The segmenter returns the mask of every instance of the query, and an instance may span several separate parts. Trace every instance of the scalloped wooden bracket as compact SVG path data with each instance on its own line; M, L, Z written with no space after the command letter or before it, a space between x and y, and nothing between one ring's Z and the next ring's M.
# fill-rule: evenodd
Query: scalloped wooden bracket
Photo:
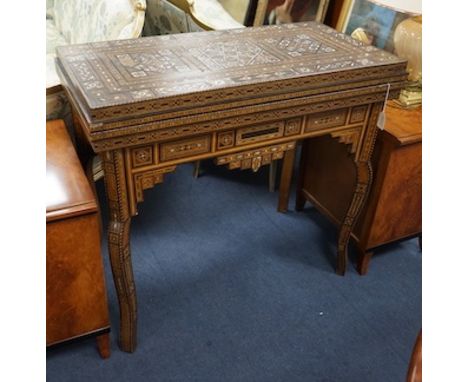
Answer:
M285 150L286 151L295 149L296 144L294 141L282 144L274 145L246 151L219 157L214 160L217 165L227 165L230 170L235 169L252 169L255 173L261 166L271 164L271 161L283 158Z
M329 134L334 138L339 140L337 141L346 145L349 145L348 149L351 154L355 154L358 147L361 134L361 127L357 127L355 128L349 129L333 132Z
M133 177L135 192L135 203L143 202L143 191L151 188L155 185L163 182L165 174L175 171L176 166L171 166L159 169L154 169L134 174L133 173Z

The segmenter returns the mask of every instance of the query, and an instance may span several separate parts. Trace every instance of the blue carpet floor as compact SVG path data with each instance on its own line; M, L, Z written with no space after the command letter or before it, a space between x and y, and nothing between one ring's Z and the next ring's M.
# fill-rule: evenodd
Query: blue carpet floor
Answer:
M112 354L109 360L100 360L93 339L47 351L47 381L201 381L205 382L232 381L348 381L365 382L404 381L411 350L421 324L421 255L416 239L388 246L373 256L368 276L360 277L350 263L345 278L334 274L337 229L308 204L303 213L293 211L293 191L288 214L276 213L277 193L268 193L267 168L256 174L246 171L229 171L222 167L210 167L197 181L191 177L192 166L188 165L167 176L164 184L147 191L139 216L132 220L132 252L139 310L138 348L134 354L122 353L117 346L118 310L105 243L103 247L112 329ZM98 183L98 191L102 201L103 185Z

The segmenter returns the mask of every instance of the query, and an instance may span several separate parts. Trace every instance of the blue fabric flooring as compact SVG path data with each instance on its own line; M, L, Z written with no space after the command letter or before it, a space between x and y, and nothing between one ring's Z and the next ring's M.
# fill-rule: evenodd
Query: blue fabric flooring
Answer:
M188 165L167 176L165 183L145 192L145 202L140 207L140 213L132 222L132 249L139 313L138 349L132 354L121 352L117 347L118 306L112 281L105 241L103 247L112 328L111 337L112 354L109 360L101 360L91 339L47 351L47 381L259 381L354 381L365 382L404 381L412 347L421 326L421 253L416 239L384 247L372 259L368 275L361 278L350 263L345 278L334 274L337 229L308 204L302 214L294 211L294 192L291 193L289 213L276 213L277 193L269 193L266 167L255 174L249 171L230 171L222 167L208 166L206 173L196 180L191 177L192 167ZM102 182L97 184L101 200L104 192Z

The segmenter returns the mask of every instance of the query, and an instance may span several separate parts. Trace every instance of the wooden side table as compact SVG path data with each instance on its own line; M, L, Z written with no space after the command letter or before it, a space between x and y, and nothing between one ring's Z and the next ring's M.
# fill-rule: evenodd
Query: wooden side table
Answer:
M352 233L352 237L357 244L360 254L357 271L362 274L366 274L374 249L382 245L399 240L416 236L421 233L421 227L422 129L421 109L404 110L388 105L386 111L386 123L385 130L379 132L372 160L374 180L366 203ZM320 137L304 141L296 203L296 209L302 210L306 200L311 202L334 223L340 225L351 200L355 185L356 171L351 158L345 147L329 137Z
M165 176L182 164L210 158L219 166L254 170L284 157L278 211L286 211L296 143L311 137L330 135L335 139L351 147L358 180L337 240L337 273L343 276L346 270L348 242L355 219L362 206L371 181L370 162L377 133L376 122L386 96L393 100L407 81L406 62L390 53L363 44L322 24L314 23L292 23L265 27L161 36L59 47L57 51L57 65L59 74L75 114L76 128L102 159L109 212L108 247L120 309L120 346L124 351L134 352L137 342L137 303L130 245L130 225L144 199L144 191L164 181Z
M110 356L108 308L100 246L101 245L97 203L62 120L47 121L47 166L46 187L47 191L46 228L47 253L46 268L47 283L46 288L46 337L47 347L83 336L96 336L100 355L105 359Z

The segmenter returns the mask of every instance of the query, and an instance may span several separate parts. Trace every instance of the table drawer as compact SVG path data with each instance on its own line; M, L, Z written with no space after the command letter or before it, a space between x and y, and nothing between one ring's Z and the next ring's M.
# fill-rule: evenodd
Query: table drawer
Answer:
M163 162L182 158L195 155L202 154L210 152L211 148L211 136L208 134L203 136L169 142L160 144L160 161Z
M282 121L251 127L241 128L236 131L236 145L242 145L252 143L260 142L268 140L275 138L282 137L284 133L284 122Z
M321 129L342 126L346 125L346 121L348 112L348 108L342 109L329 111L313 114L308 116L306 121L305 132L310 132Z

